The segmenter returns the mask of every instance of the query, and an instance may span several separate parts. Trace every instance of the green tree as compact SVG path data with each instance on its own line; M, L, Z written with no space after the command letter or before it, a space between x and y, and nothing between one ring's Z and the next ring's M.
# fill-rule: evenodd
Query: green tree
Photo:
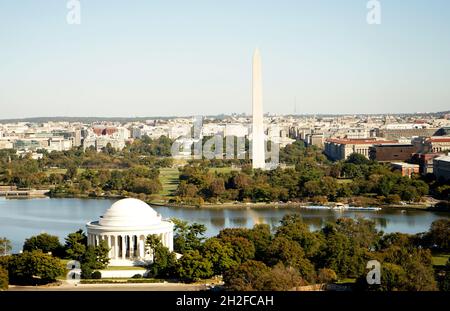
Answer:
M33 236L25 240L23 247L23 251L27 251L40 250L45 253L51 252L54 255L60 257L64 255L64 250L57 236L50 235L46 233L42 233L36 236Z
M110 259L109 258L109 253L110 249L107 242L105 240L101 240L99 244L99 245L94 248L94 252L96 256L96 260L98 264L96 268L99 269L103 269L107 267L109 263Z
M87 244L87 237L84 232L81 229L77 231L68 235L65 240L65 248L66 254L69 258L77 260L81 260L86 250Z
M311 282L314 278L314 267L310 261L306 257L305 259L305 254L301 246L296 242L287 238L283 237L276 237L267 249L266 254L266 263L271 266L281 263L287 267L292 267L299 271L301 277Z
M178 261L177 268L177 273L180 278L185 281L190 282L211 277L214 273L213 268L213 264L208 260L202 256L198 250L187 250L183 255Z
M155 255L156 248L161 244L161 240L159 236L156 234L151 234L146 237L146 239L145 244L151 253L152 257L156 256Z
M65 268L60 259L54 257L50 255L46 254L39 250L30 251L25 251L22 253L13 255L9 262L8 268L10 283L15 284L33 285L34 284L46 284L56 280L57 277L64 274Z
M253 244L255 248L255 259L260 260L264 258L265 251L270 244L273 238L269 224L257 224L250 230L249 230L246 236Z
M252 242L246 238L237 236L230 236L228 237L222 237L221 239L224 243L228 243L231 247L233 251L233 260L238 263L242 263L255 257L255 248Z
M450 259L449 259L443 272L444 274L442 278L439 283L439 287L441 291L444 291L449 292L450 290Z
M450 252L450 219L441 219L434 221L431 225L430 229L426 235L426 239L431 247L432 247L444 252Z
M218 275L222 275L226 271L238 264L234 258L234 252L233 248L230 243L224 242L220 239L212 237L208 239L203 243L202 248L202 253L205 258L210 261L213 265L214 274Z
M151 271L151 275L155 277L168 277L174 274L176 267L176 258L175 253L169 251L169 249L163 245L159 236L155 235L148 235L146 239L146 244L147 248L151 249L152 255L152 262L149 267Z
M276 229L276 237L285 237L293 240L297 242L305 252L306 256L310 258L316 255L320 248L323 241L321 241L320 236L314 233L310 232L308 225L303 222L301 215L297 214L290 215L285 215L280 222L281 225Z
M201 224L195 223L189 225L186 221L176 219L172 219L175 225L174 228L174 250L179 253L183 253L189 250L198 250L201 246L201 244L204 239L204 234L206 230L205 226Z
M211 183L210 188L211 196L214 197L219 198L225 191L225 186L223 178L214 178L212 182Z
M98 270L105 269L109 263L109 258L108 254L110 249L109 248L106 241L102 240L98 246L87 246L85 251L81 259L81 270L83 278L91 278L92 274L94 270Z
M393 264L389 263L385 263L382 265L381 282L380 290L385 291L391 291L406 290L408 281L407 272L400 266Z
M364 155L356 153L351 153L353 154L350 154L345 162L357 165L369 164L370 162L371 161L364 156Z
M259 290L262 286L261 282L264 275L270 272L270 268L266 266L263 262L250 260L234 268L229 270L225 273L223 278L225 285L229 290L238 291L248 291Z
M90 279L95 268L96 270L98 266L96 255L95 252L95 247L91 246L87 246L86 250L83 255L81 262L81 277L85 279Z
M403 282L403 278L399 278L402 282L398 284L391 283L390 287L397 287L402 290L415 291L428 291L437 289L437 284L435 278L432 262L432 258L430 250L417 248L412 245L406 246L391 245L387 248L382 250L378 255L379 260L382 262L382 269L388 263L396 265L402 268L406 273L406 280Z
M300 286L308 284L303 280L298 270L294 268L289 266L284 266L281 262L275 266L269 271L261 275L260 279L257 283L258 287L254 289L261 291L287 291L292 290Z
M335 225L327 225L323 230L325 237L325 242L322 247L320 253L317 257L316 261L319 267L331 269L335 271L339 277L343 278L346 277L357 277L365 271L365 265L367 261L366 251L362 248L349 237L337 230Z
M7 269L6 269L1 266L0 267L0 290L4 290L8 289L9 281L8 273Z
M64 180L73 180L77 177L78 171L77 166L75 165L69 165L71 166L67 167L66 173L64 175Z
M319 269L317 279L319 283L325 283L327 284L335 282L337 279L337 275L334 270L325 268L321 269Z

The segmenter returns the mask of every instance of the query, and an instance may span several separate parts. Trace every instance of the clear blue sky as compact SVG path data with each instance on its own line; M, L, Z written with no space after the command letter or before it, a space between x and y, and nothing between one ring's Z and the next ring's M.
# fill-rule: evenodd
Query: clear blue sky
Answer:
M382 25L366 24L367 0L279 0L275 1L253 0L135 0L131 1L81 0L81 25L67 25L66 20L66 0L0 0L0 118L40 116L148 116L210 114L251 112L251 57L255 47L260 47L263 63L264 111L274 113L293 113L295 97L299 113L381 113L450 110L450 0L382 0Z

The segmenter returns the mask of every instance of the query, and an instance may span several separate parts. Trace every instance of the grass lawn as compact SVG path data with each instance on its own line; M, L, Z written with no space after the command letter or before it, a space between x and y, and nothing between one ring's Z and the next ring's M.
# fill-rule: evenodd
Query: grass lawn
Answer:
M65 174L67 170L66 169L54 168L50 168L46 170L43 172L47 175L45 176L50 176L52 174Z
M163 196L172 196L174 192L177 188L179 183L179 173L178 168L161 168L160 170L160 174L159 178L163 188L162 192L160 194Z
M432 264L435 266L445 266L450 257L450 254L433 254L432 259Z

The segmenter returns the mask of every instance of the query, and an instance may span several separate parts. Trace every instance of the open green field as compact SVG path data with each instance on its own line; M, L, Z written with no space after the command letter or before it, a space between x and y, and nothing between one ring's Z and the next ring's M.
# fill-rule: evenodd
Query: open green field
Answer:
M161 193L162 196L172 196L174 192L177 188L179 183L179 173L178 168L161 168L160 171L160 176L159 176L163 189Z
M432 262L434 266L445 266L450 257L450 254L433 254L432 258Z

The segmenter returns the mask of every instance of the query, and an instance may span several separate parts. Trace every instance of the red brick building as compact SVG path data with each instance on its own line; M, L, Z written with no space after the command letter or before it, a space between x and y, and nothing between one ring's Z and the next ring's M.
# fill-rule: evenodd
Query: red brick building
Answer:
M418 147L411 144L378 144L369 148L369 159L382 162L403 161L407 161L411 159L412 155L418 151Z
M441 153L417 153L413 155L412 159L412 163L420 165L419 166L420 170L420 174L424 175L433 173L433 159L440 156L445 155Z

